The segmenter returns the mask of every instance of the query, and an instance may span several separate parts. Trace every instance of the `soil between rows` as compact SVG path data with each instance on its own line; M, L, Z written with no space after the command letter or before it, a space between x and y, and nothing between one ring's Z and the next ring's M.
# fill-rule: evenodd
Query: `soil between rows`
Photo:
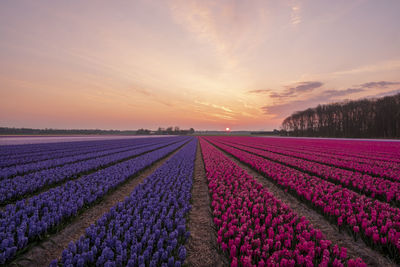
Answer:
M334 225L328 222L322 215L306 206L306 205L290 194L281 189L267 178L240 161L228 153L213 145L219 150L253 177L274 195L278 199L287 205L300 216L306 217L314 227L320 229L327 239L331 240L335 244L346 247L348 256L352 258L360 257L370 266L397 266L395 263L378 252L373 250L366 245L360 238L356 241L350 236L343 231L339 232L339 229Z
M185 265L190 266L229 266L229 261L225 256L218 253L217 237L212 218L211 204L206 177L203 159L200 144L198 141L197 147L194 171L194 175L192 193L192 207L189 213L188 228L191 234L187 244L186 243L187 253L187 258L185 261Z
M33 266L37 267L48 266L54 258L55 259L60 258L62 252L68 245L71 241L76 242L85 232L86 228L93 224L105 213L109 211L111 207L115 206L119 202L124 201L125 197L128 197L135 187L151 174L158 168L162 166L166 160L170 158L180 150L187 142L172 153L161 159L149 167L145 169L138 175L131 178L112 192L108 194L97 204L85 211L63 229L42 242L32 247L25 253L9 264L12 266Z

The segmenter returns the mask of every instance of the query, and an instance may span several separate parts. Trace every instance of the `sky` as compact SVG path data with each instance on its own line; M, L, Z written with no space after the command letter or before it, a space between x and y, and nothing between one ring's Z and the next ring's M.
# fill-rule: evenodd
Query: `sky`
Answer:
M40 128L109 129L132 129L177 126L199 130L263 130L279 129L283 119L296 111L323 104L346 100L384 96L400 92L400 0L334 0L231 1L186 0L156 1L140 0L107 1L1 0L0 5L0 126Z

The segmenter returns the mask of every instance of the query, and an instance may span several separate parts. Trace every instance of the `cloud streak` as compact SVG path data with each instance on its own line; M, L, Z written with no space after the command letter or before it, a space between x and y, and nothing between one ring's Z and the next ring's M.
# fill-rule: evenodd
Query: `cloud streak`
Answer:
M272 91L269 89L256 89L258 90L253 90L247 91L248 93L253 94L264 94L269 93Z
M285 117L295 111L304 109L322 104L336 101L340 101L353 94L361 93L371 91L371 89L385 89L391 86L400 84L400 82L382 81L378 81L376 82L369 82L360 84L353 88L349 88L342 90L331 89L322 91L302 99L297 98L293 100L262 106L261 109L264 114L273 115L276 117ZM306 92L322 86L323 84L319 82L308 82L294 87L288 88L288 90L277 97L280 99L292 94L300 92ZM380 97L388 95L392 95L400 91L398 90L400 89L373 95L368 97Z
M316 81L309 81L305 82L301 82L296 84L295 86L289 87L284 91L280 93L276 92L272 92L270 95L271 98L279 98L277 99L289 97L298 96L304 93L312 91L317 88L319 88L324 85L323 84L322 82Z
M380 81L378 82L370 82L359 85L362 88L386 88L391 85L396 85L400 84L400 82L392 82L384 81Z
M299 4L296 4L291 6L291 24L294 25L300 24L302 20L301 15L300 16L301 9Z
M384 61L373 64L365 65L350 69L329 73L328 76L337 76L350 75L354 75L366 73L373 73L387 71L391 71L395 70L400 69L400 60L391 60L389 61Z
M359 88L347 88L349 89L341 90L327 90L323 91L319 97L322 100L327 99L331 100L330 99L337 97L341 97L355 93L357 93L365 91L365 89Z

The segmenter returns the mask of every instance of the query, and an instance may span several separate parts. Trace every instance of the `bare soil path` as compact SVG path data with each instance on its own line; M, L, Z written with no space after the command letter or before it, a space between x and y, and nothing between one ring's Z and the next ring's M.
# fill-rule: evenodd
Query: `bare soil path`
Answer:
M125 197L129 196L136 186L163 164L167 160L180 150L183 146L183 145L165 157L159 160L136 175L131 177L124 183L108 194L99 202L85 211L76 218L63 229L57 233L51 236L47 239L33 246L11 263L10 266L29 266L36 267L48 266L53 259L60 258L62 252L68 245L71 241L75 242L85 233L85 229L96 222L103 214L109 211L111 207L115 206L119 202L124 201Z
M339 229L334 225L327 221L324 216L323 216L300 201L294 196L280 188L274 183L266 177L240 161L228 153L215 146L218 149L222 152L238 165L245 170L273 194L277 198L287 205L300 216L303 216L307 218L313 226L321 230L326 237L334 243L347 248L347 255L353 258L361 257L369 266L398 266L385 256L367 246L360 238L356 241L349 235L343 231L339 232Z
M191 236L186 246L187 250L187 258L184 265L191 266L208 266L229 266L229 261L225 256L218 253L217 247L217 236L212 219L211 204L204 165L200 144L198 142L194 172L194 179L192 191L192 208L189 214L188 226Z

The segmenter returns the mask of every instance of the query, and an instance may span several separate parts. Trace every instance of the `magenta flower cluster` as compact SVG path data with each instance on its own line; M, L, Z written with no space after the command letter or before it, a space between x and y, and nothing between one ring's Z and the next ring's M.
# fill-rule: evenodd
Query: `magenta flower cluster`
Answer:
M323 266L366 266L361 259L349 259L346 248L335 245L324 237L320 230L314 228L304 217L300 217L292 211L283 203L278 200L243 170L202 138L200 140L208 182L209 190L212 197L212 204L213 220L218 232L217 240L220 247L230 258L232 266L312 266L316 265Z
M228 142L229 139L224 142L224 144L264 157L268 159L288 166L321 178L343 186L371 197L385 202L392 203L397 206L400 206L400 183L395 182L379 177L373 177L369 175L343 169L331 166L334 163L327 165L318 163L313 161L302 159L302 155L300 152L296 153L290 153L292 156L283 155L277 152L272 152L264 150L263 146L258 146L253 144L249 145L244 137L241 144Z
M361 236L371 246L387 254L393 259L398 261L400 253L400 210L387 204L367 197L345 188L322 179L261 157L232 147L215 141L213 138L206 138L219 147L260 172L284 189L288 191L327 217L331 221L336 224L342 229L346 229L356 237Z
M398 143L388 142L383 143L381 142L358 142L353 140L348 142L329 140L311 140L307 139L293 140L285 140L285 142L278 138L265 140L257 138L245 138L246 144L256 144L267 150L291 156L300 157L305 159L330 165L375 176L389 179L395 181L400 181L400 153L398 153L399 147ZM239 140L236 138L231 138L232 141ZM367 153L368 149L372 151Z

